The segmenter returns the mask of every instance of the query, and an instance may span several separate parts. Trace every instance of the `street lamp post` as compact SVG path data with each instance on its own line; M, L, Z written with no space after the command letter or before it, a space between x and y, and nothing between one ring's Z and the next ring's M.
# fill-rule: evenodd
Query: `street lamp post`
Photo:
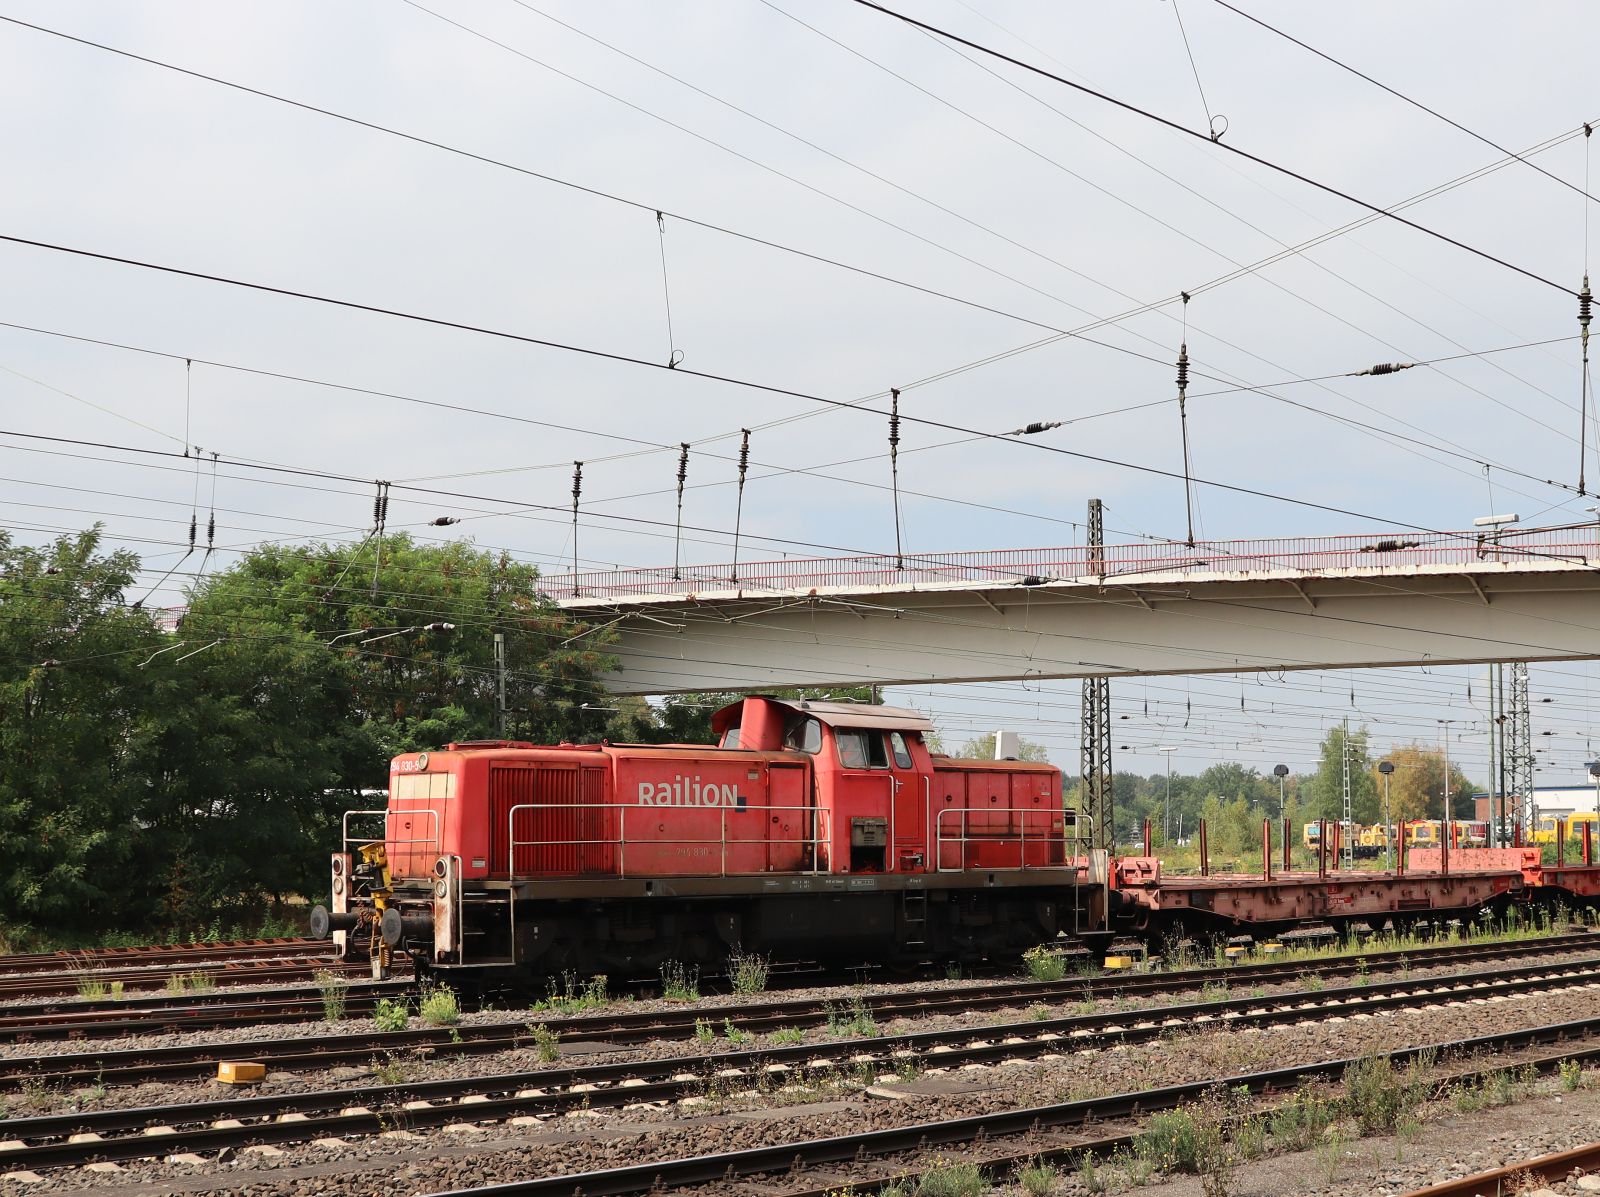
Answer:
M1387 759L1380 762L1377 767L1383 779L1384 784L1383 807L1383 816L1385 828L1386 857L1389 868L1392 872L1394 865L1394 846L1393 837L1396 831L1391 820L1391 814L1389 796L1390 775L1394 772L1395 765Z
M1280 821L1286 818L1285 780L1289 772L1288 766L1280 763L1274 767L1273 773L1278 778L1280 787Z

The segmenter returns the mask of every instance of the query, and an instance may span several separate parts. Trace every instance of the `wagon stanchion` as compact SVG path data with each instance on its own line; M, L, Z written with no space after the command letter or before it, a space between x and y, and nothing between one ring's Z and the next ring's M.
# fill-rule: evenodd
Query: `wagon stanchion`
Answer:
M1581 826L1581 842L1582 862L1585 867L1592 865L1592 824L1586 820Z
M1198 832L1200 871L1202 877L1210 876L1207 820L1201 818L1198 822Z
M1273 845L1272 840L1272 820L1264 817L1262 825L1262 877L1264 881L1271 881L1272 877Z
M1282 870L1286 873L1292 870L1292 862L1291 821L1285 816L1282 820L1281 834L1282 840Z
M1327 874L1327 860L1326 856L1327 836L1327 819L1319 818L1317 822L1318 829L1317 842L1317 873L1319 880L1325 878Z

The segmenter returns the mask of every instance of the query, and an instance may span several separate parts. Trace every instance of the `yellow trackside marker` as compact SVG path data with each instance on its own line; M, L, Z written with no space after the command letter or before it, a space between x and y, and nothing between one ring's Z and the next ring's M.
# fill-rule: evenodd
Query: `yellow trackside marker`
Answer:
M1104 968L1108 970L1123 970L1132 969L1134 962L1134 957L1126 955L1106 956L1104 962Z
M1248 949L1241 946L1230 946L1225 949L1225 957L1230 962L1234 962L1248 954Z
M1280 942L1269 942L1262 946L1263 953L1269 955L1280 954L1284 949L1284 945Z
M258 1082L264 1078L266 1070L263 1064L255 1062L245 1062L226 1061L218 1063L217 1081L228 1084L248 1084Z

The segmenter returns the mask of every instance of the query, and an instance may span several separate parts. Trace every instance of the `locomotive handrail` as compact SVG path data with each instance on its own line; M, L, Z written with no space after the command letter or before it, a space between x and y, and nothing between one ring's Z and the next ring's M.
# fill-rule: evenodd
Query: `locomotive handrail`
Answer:
M629 812L645 811L656 816L663 809L706 811L708 807L637 807L603 803L527 803L511 806L507 812L507 877L517 877L516 854L519 848L609 846L617 848L616 876L627 876L626 853L628 845L685 845L719 849L719 876L728 877L728 850L730 843L736 846L792 845L812 848L810 867L795 871L811 874L826 873L819 849L831 844L831 812L809 804L789 805L747 805L740 807L719 806L719 837L715 840L702 836L683 838L652 836L628 838L626 826ZM515 832L515 820L518 813L524 811L568 811L572 810L599 810L617 813L615 834L569 839L543 839L517 840ZM796 812L814 817L813 835L806 836L728 838L728 816L729 812L737 814L771 814L777 812ZM744 870L732 875L758 875Z
M342 817L342 851L347 853L352 850L352 845L364 846L376 843L393 844L398 846L431 845L433 855L438 856L440 849L440 835L438 827L438 812L429 808L418 808L414 810L394 810L386 808L373 810L345 810ZM389 820L396 815L418 816L427 815L433 834L401 840L389 834L390 829ZM384 816L384 834L380 837L357 838L350 835L349 824L351 817L374 816Z
M1074 810L1033 806L947 807L935 816L935 866L939 872L960 872L968 869L966 846L970 843L1003 843L1017 845L1019 862L1016 866L982 865L985 871L1019 871L1035 868L1065 867L1081 853L1068 850L1075 843L1086 846L1093 843L1093 818ZM968 825L971 816L990 814L1027 815L1061 817L1061 830L1034 836L1034 844L1060 842L1063 849L1063 860L1060 864L1028 865L1028 818L1017 819L1018 828L1008 827L993 831L970 831ZM960 816L961 824L958 834L946 834L945 823L946 816ZM958 849L956 863L947 865L943 849L947 842ZM1080 832L1080 825L1087 825L1087 832Z

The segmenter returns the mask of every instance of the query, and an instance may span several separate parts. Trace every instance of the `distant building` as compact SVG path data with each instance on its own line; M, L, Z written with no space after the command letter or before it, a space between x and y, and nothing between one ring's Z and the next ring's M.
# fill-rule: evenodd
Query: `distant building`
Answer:
M152 613L155 623L162 632L175 633L181 625L187 610L186 606L181 605L161 609Z
M1576 811L1594 811L1598 809L1596 787L1590 784L1570 786L1543 786L1534 788L1533 799L1539 814L1565 819ZM1486 793L1473 794L1475 820L1488 821L1502 814L1500 796L1496 794L1492 811L1490 795ZM1516 798L1513 794L1512 803L1514 808Z

